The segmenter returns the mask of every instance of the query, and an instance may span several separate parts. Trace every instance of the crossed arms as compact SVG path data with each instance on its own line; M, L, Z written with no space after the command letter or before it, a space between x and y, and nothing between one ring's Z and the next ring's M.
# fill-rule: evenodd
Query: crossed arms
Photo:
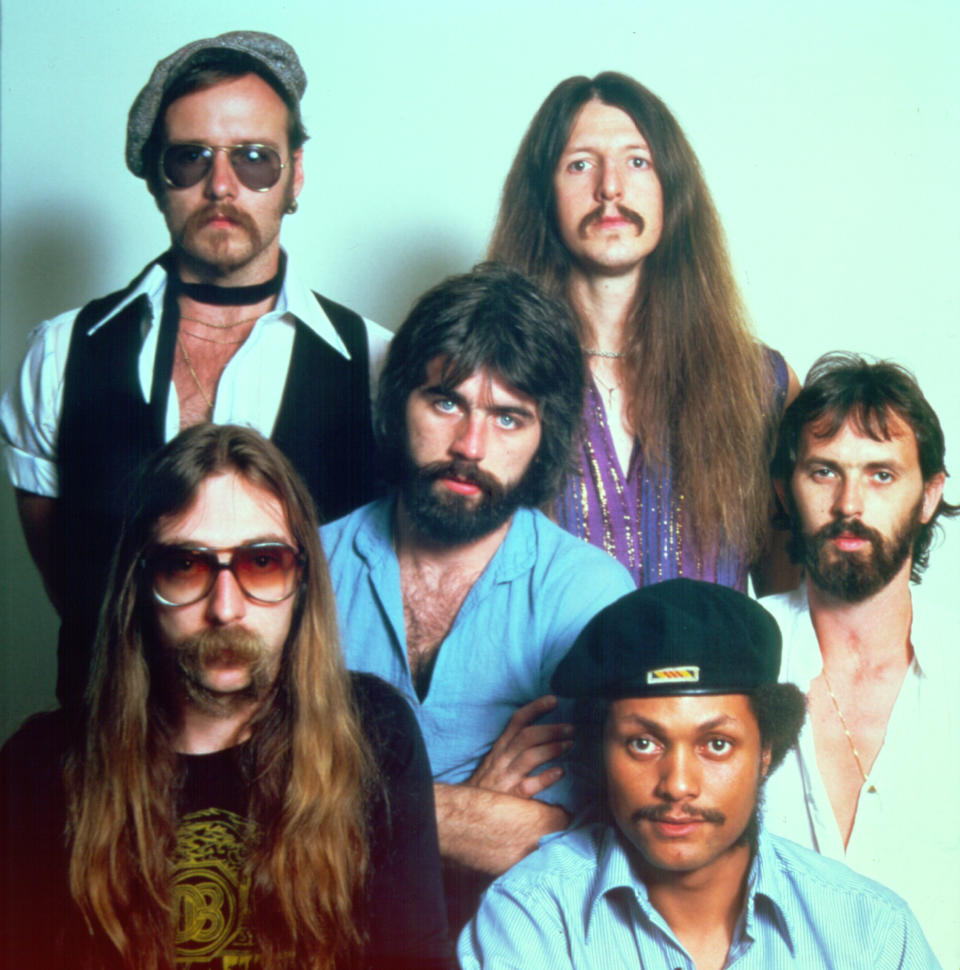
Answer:
M573 728L568 724L535 724L536 719L556 707L557 699L551 695L544 695L517 709L490 751L467 781L459 785L434 784L441 856L447 861L488 875L499 875L533 850L542 836L566 827L571 817L563 808L538 801L533 797L559 780L563 774L563 768L554 766L534 775L537 767L565 753L572 744Z

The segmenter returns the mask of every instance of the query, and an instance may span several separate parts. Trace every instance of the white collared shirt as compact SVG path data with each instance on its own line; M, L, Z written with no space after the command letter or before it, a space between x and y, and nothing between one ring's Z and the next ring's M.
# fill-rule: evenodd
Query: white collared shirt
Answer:
M769 830L842 862L889 887L907 900L944 968L960 968L960 728L960 665L957 611L924 595L922 586L912 586L913 616L910 634L915 653L891 713L884 740L862 790L846 850L817 762L812 728L806 720L797 746L765 785L764 820ZM822 672L822 657L803 588L761 600L778 621L784 639L780 678L808 692L812 680Z
M0 402L0 432L7 471L15 488L53 498L59 494L58 479L57 437L63 398L64 377L73 324L79 310L73 309L41 324L31 332L27 352L19 373ZM218 383L212 421L218 424L238 424L251 427L269 438L279 411L294 340L296 318L348 360L348 352L327 315L288 261L284 283L273 310L263 315L226 366ZM90 328L91 333L134 300L146 294L151 311L144 323L143 341L138 364L140 385L145 401L150 401L155 355L167 276L162 267L154 264L137 287L109 315ZM364 319L369 349L371 394L373 394L392 334L374 322ZM177 393L169 393L164 428L164 441L170 441L179 432L180 418Z

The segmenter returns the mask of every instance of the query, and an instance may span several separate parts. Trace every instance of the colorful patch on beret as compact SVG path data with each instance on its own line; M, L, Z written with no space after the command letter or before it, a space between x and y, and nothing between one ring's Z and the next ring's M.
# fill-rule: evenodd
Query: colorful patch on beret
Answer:
M700 666L679 666L659 668L647 671L646 680L647 685L677 682L688 682L692 683L699 682L700 676Z

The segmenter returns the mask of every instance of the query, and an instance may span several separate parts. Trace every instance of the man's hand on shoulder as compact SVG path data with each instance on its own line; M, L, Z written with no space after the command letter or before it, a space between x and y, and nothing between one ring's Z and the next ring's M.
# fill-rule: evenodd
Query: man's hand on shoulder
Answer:
M532 798L560 779L564 772L560 766L554 766L534 774L541 765L564 754L572 745L573 727L565 723L535 724L539 718L556 707L557 699L554 695L544 695L517 709L500 736L465 784L471 786L523 798Z

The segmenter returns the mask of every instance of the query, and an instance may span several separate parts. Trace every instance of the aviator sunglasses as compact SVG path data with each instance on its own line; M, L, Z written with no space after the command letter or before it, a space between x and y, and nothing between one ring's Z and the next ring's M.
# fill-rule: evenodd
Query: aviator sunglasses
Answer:
M236 145L214 146L197 143L183 143L168 146L163 150L160 161L160 172L165 183L170 187L178 189L190 188L206 178L213 166L215 153L225 151L238 181L248 189L260 192L266 192L277 183L285 166L276 150L266 145L249 143Z
M220 549L198 547L157 545L140 561L156 599L162 604L170 606L186 606L205 598L213 588L221 571L230 570L245 596L254 601L272 604L284 601L297 590L306 558L304 554L281 542L263 542ZM230 555L226 562L219 561L221 555Z

